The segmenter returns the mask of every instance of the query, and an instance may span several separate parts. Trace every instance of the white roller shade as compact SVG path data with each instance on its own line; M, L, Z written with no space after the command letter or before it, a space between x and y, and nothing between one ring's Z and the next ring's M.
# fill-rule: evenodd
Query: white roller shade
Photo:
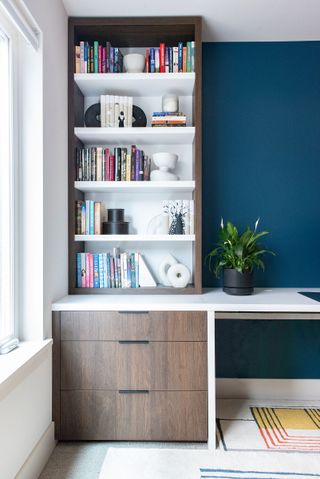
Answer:
M32 45L35 50L38 50L40 45L39 34L35 27L29 19L26 10L20 2L18 3L13 0L0 0L0 5L5 11L20 32L31 45Z

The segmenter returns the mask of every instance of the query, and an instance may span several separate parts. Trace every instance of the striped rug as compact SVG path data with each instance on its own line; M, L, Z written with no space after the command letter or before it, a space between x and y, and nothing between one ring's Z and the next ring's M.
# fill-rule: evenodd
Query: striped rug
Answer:
M268 404L262 405L249 403L237 409L233 405L218 411L217 428L218 433L219 447L227 451L239 451L243 450L252 451L275 451L316 453L320 451L320 408L308 405L282 405Z

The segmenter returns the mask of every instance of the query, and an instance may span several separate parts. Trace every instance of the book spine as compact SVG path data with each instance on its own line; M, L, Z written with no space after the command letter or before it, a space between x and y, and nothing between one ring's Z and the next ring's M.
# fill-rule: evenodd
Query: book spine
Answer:
M82 235L86 234L86 206L84 202L82 203L81 212L81 233Z
M101 203L99 202L95 202L94 205L94 234L96 235L100 235L101 233Z
M136 154L136 145L132 145L131 148L131 176L130 180L133 181L135 181L135 172Z
M109 68L109 72L112 73L114 72L114 48L110 46L110 57Z
M106 256L106 274L107 278L106 281L106 286L107 288L111 288L111 280L110 263L110 253L107 253Z
M192 41L191 44L191 72L194 72L195 70L195 41Z
M127 150L126 148L122 148L121 151L121 181L126 181L126 176L127 162Z
M94 47L93 45L94 51L94 73L98 73L99 71L99 54L98 50L99 48L98 41L94 41Z
M191 42L187 42L187 59L186 63L187 67L187 72L191 72Z
M136 149L135 166L135 181L139 181L140 177L140 158L141 160L140 150L138 149Z
M169 72L173 73L173 49L171 46L169 49Z
M88 274L89 278L89 286L87 287L93 288L94 286L94 273L93 258L93 254L91 253L87 253L87 254L89 258L89 270Z
M110 42L106 42L106 73L110 73L110 49L111 45Z
M178 44L178 72L183 72L183 44L184 43L180 42Z
M84 45L84 73L88 73L87 64L88 66L88 49L87 42L85 42Z
M178 47L173 47L173 72L176 73L178 72Z
M144 177L144 160L145 158L144 153L142 150L140 153L139 171L139 181L143 181Z
M186 66L187 58L187 49L184 45L183 50L183 71L184 73L187 72L187 64Z
M113 68L114 73L118 73L118 54L119 50L116 46L116 48L114 48L114 70Z
M168 47L166 47L165 52L165 71L166 73L170 72L170 63L169 59L170 53L169 55L170 48Z
M99 256L98 254L94 254L93 257L94 276L94 288L99 288Z
M130 181L131 179L131 154L128 153L126 157L126 176L125 181Z
M110 155L109 148L106 148L104 151L104 155L105 171L105 175L104 180L106 181L110 181L111 177L110 172Z
M110 163L110 181L115 181L115 157L114 155L110 155L109 159Z
M107 285L107 253L103 253L103 286L105 288L109 287Z
M80 44L80 73L85 73L84 60L84 41L81 41Z
M106 47L102 47L102 64L101 71L102 73L106 73Z
M115 148L115 181L121 181L121 149L122 148L119 147Z
M89 227L89 233L90 235L94 235L94 201L90 200L89 205L90 203L90 207L89 220L90 222Z
M99 288L103 288L104 275L103 262L103 254L98 254L99 268Z
M89 52L90 64L90 68L89 66L90 73L94 73L94 50L93 46L90 46Z
M77 288L81 288L81 282L82 284L81 275L81 253L76 253L76 286Z
M165 72L165 45L164 43L160 43L159 53L160 59L160 72L163 73Z
M155 72L158 73L160 72L160 52L159 48L155 48Z
M149 50L150 49L146 48L145 64L145 72L148 73L150 72L149 57Z
M135 259L135 272L136 288L138 288L140 287L139 276L139 258L140 254L138 253L134 253Z
M77 200L76 203L75 214L76 222L76 229L75 234L79 235L80 233L81 235L81 214L82 202L81 200Z
M98 73L102 73L102 46L100 45L98 45Z
M87 253L85 254L86 264L86 280L85 287L88 288L90 287L90 257L89 253Z
M88 235L90 234L90 200L86 200L85 205L85 211L86 215L85 222L86 229L85 230L85 234Z
M145 181L149 181L149 175L150 177L149 168L149 158L148 156L144 156L143 167L143 180Z
M110 281L111 285L110 286L111 288L115 288L115 265L113 256L110 256Z
M103 148L101 147L97 147L96 150L96 181L102 181L102 172L103 154Z
M80 264L81 282L79 288L85 288L86 286L86 257L85 253L79 253L80 255Z
M150 73L155 73L155 50L154 48L150 48Z

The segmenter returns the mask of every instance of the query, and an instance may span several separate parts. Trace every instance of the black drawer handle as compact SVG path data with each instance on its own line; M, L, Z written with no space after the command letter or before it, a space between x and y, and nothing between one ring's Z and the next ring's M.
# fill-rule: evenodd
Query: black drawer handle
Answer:
M119 314L149 314L149 311L118 311Z
M121 344L149 344L149 341L147 340L119 340L118 343Z
M118 390L119 394L149 394L149 390Z

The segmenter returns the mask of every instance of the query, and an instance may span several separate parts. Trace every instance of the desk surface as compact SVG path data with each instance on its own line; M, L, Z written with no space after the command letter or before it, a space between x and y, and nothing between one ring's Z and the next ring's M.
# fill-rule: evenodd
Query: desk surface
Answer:
M203 295L139 295L135 296L131 295L68 295L53 303L52 308L53 311L114 311L167 310L181 310L218 311L236 311L241 312L245 311L290 312L311 312L320 313L320 303L297 293L300 291L309 291L320 292L320 288L279 288L269 289L257 288L252 296L231 296L226 294L219 289L204 290Z

